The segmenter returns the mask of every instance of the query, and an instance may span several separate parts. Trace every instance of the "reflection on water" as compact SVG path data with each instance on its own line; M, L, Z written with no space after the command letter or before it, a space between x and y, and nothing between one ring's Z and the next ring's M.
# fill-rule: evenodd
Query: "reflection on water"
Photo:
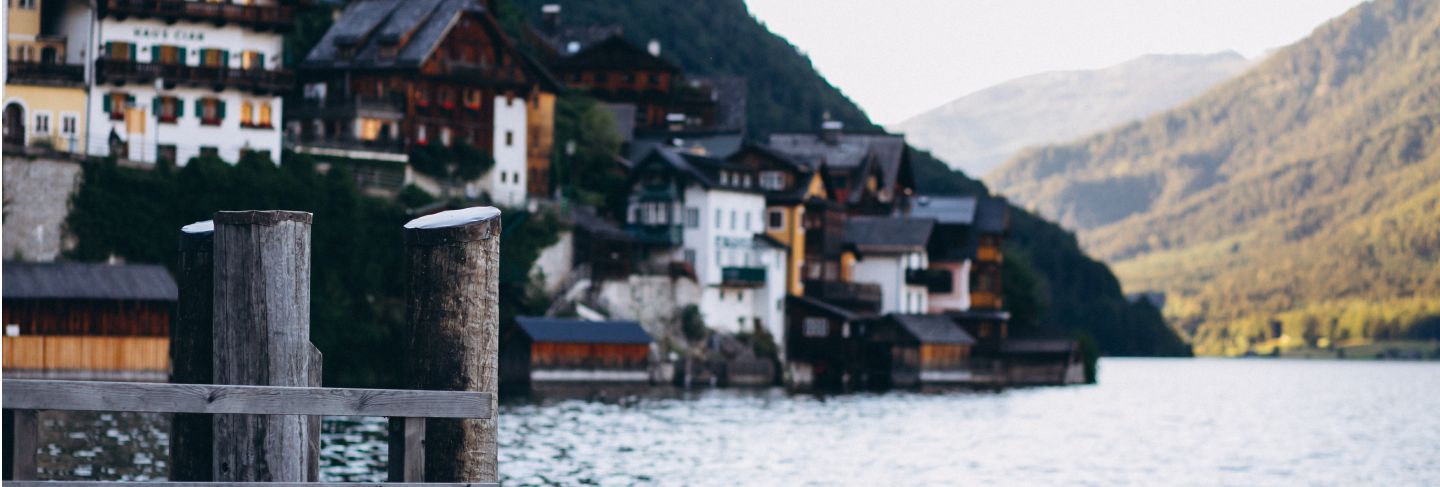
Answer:
M745 483L776 484L1157 485L1354 485L1440 485L1440 364L1298 361L1105 359L1098 386L1020 389L1007 391L864 394L829 396L791 395L778 390L715 390L687 393L670 389L606 400L544 398L500 407L500 471L505 484L710 485ZM142 416L137 424L125 427L96 416L73 442L50 435L48 468L66 478L159 478L164 472L163 415ZM323 448L325 481L383 481L385 422L379 418L326 418Z

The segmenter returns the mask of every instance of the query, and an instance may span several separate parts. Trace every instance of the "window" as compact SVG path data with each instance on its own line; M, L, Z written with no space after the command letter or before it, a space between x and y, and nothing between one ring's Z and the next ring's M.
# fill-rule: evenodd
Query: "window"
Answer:
M783 171L765 171L760 174L760 187L769 190L779 190L784 189L785 178Z
M378 139L384 123L382 120L365 118L358 119L359 125L359 129L358 138L363 141L373 141Z
M36 0L18 0L17 7L23 9L35 9Z
M267 128L272 127L271 114L271 107L269 103L258 103L259 110L258 108L259 115L257 123L258 126Z
M771 230L778 230L784 228L784 214L783 210L769 210L769 220L768 225Z
M264 65L264 54L256 51L242 51L240 56L241 66L242 69L263 69Z
M136 58L136 45L132 43L111 41L106 43L105 48L105 56L107 59L121 61L134 61Z
M154 56L158 64L173 65L181 65L185 64L185 57L186 51L183 47L162 45L154 47L155 51Z
M696 266L696 251L693 249L684 249L684 261L692 267Z
M447 126L448 127L442 127L440 131L440 140L441 144L447 147L451 145L451 128Z
M720 229L722 226L723 214L723 210L719 209L716 209L715 214L714 225L716 229Z
M253 115L254 109L251 102L246 101L242 102L240 116L240 125L243 127L253 126Z
M173 124L182 115L183 106L179 99L174 97L158 96L152 100L153 105L152 109L160 123L169 123Z
M225 102L216 98L201 98L196 100L196 112L200 116L202 125L216 126L220 125L225 116Z
M694 229L699 227L699 209L691 207L687 207L685 210L685 227Z
M201 49L201 65L209 67L223 67L228 66L229 53L225 50L219 49Z
M51 114L47 112L36 112L34 116L33 133L39 135L48 135L50 132L50 126Z
M105 112L110 114L110 119L116 121L124 120L124 115L126 110L134 106L134 97L122 92L112 92L102 98L102 107Z
M177 155L177 150L175 145L171 144L163 144L157 146L158 161L166 162L172 165L176 163Z
M416 135L417 143L421 145L426 145L428 142L426 126L424 125L419 125L416 129Z
M210 159L219 159L218 148L211 146L202 146L199 151L200 157Z
M61 134L67 136L73 136L77 134L78 120L78 116L74 114L61 114Z
M745 224L743 228L748 231L752 228L751 214L749 212L745 212L744 217Z
M824 337L828 335L828 323L826 319L822 317L805 317L803 323L803 332L804 336L813 338L818 337Z
M731 210L730 215L729 227L732 231L736 229L737 221L737 214L736 210Z
M508 147L513 146L514 140L514 135L513 131L508 131L508 129L505 133L505 145Z

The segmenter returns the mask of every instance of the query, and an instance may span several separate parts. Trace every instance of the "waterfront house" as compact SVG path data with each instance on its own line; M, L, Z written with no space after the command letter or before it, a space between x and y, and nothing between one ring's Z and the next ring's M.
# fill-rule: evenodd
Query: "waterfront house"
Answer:
M708 130L717 128L716 97L710 86L686 80L681 69L674 63L660 56L660 43L653 40L644 48L634 45L621 36L615 35L573 53L567 53L550 66L562 82L573 88L587 93L609 104L626 106L625 112L633 112L633 126L637 133L660 131L673 132L692 130Z
M88 114L87 147L89 154L154 163L160 160L182 165L194 157L216 157L233 163L250 153L279 162L282 139L283 94L294 87L294 75L283 67L284 33L294 26L296 2L273 0L206 2L141 2L122 0L98 0L94 28L77 19L80 30L91 29L97 39L80 52L94 65Z
M1000 355L1004 363L1004 383L1012 385L1056 385L1084 383L1084 369L1077 341L1066 338L1013 338L1008 340L1001 346Z
M703 291L699 306L707 327L727 333L750 332L757 328L765 328L775 336L783 336L778 310L783 310L784 245L762 239L765 198L758 188L755 171L744 166L671 148L656 148L634 165L625 227L641 248L642 264L650 269L667 272L677 264L690 268ZM770 286L770 276L775 273L781 286Z
M970 271L972 267L978 242L974 231L977 197L939 197L922 195L913 200L909 215L914 218L929 218L935 221L934 230L927 246L930 271L934 280L928 288L928 312L941 313L948 311L964 311L970 309Z
M967 383L972 379L969 367L971 348L977 341L948 317L941 315L909 314L894 313L866 321L865 351L864 358L868 385L872 387L908 387L926 384Z
M603 382L649 382L652 338L636 321L587 321L572 319L529 317L516 317L514 326L502 333L499 362L500 382L523 388L539 382L570 383Z
M494 162L478 180L462 182L466 197L484 191L498 204L522 205L531 193L550 191L529 183L530 174L547 173L553 111L553 94L561 87L513 45L486 7L476 0L361 0L350 3L302 62L303 102L289 119L295 151L348 161L363 184L393 191L410 182L407 164L411 150L424 147L455 148L463 144L490 155ZM442 179L425 184L445 193L453 183ZM476 157L457 150L451 157Z
M927 302L931 275L928 271L927 247L935 221L927 218L850 216L845 226L845 237L848 244L853 246L859 255L853 265L853 281L877 284L881 288L882 297L880 313L924 313L928 307Z
M864 319L873 315L862 314L815 298L803 296L788 296L786 305L785 376L787 384L797 387L812 387L824 389L837 389L847 387L865 371L861 361Z
M4 376L8 378L62 378L67 379L164 381L169 368L169 328L178 292L176 283L165 268L155 265L5 262L3 266Z
M813 168L821 169L829 187L833 189L832 197L853 214L889 215L908 206L907 201L915 192L909 152L902 135L879 133L846 133L840 121L823 121L820 133L779 133L770 135L767 146Z
M977 201L974 229L976 240L974 263L971 269L970 303L972 308L982 310L1004 310L1002 274L1004 256L1001 247L1009 229L1009 204L1004 198L986 197Z
M86 146L86 119L85 52L89 43L91 8L87 2L67 0L32 0L10 3L5 27L7 36L7 71L4 88L4 148L7 153L48 150L84 154Z

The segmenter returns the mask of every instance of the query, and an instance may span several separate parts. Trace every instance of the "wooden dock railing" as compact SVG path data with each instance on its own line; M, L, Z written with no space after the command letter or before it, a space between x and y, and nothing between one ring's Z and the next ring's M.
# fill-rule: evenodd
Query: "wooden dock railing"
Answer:
M326 485L318 481L319 415L350 415L391 417L389 480L395 485L474 485L498 480L495 419L498 357L498 288L500 211L477 207L424 216L403 227L407 262L407 329L403 346L405 390L319 388L323 356L309 341L311 213L284 211L217 212L213 220L185 226L180 233L180 296L170 338L172 371L170 384L24 380L3 380L7 480L4 487L77 487L110 485L114 482L36 482L37 410L73 410L172 413L170 478L177 481L152 483L157 487Z
M423 482L425 418L490 419L493 414L491 393L476 392L213 385L34 380L4 380L3 384L4 410L13 417L5 433L9 449L6 459L15 481L5 481L6 486L27 486L78 487L99 484L113 486L116 482L70 481L24 482L36 479L36 456L39 448L37 412L47 410L210 414L337 416L379 416L404 419L404 448L390 450L390 469L404 480L396 485ZM248 482L222 483L146 482L146 486L171 487L193 484L218 486L252 484ZM430 483L426 486L481 485Z

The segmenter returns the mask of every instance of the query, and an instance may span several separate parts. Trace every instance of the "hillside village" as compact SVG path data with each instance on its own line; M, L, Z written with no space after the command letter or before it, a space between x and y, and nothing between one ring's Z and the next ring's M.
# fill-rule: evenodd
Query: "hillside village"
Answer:
M904 135L852 130L820 113L819 131L746 133L746 83L736 76L688 76L656 40L637 46L615 25L566 25L560 5L546 5L518 39L497 21L492 3L475 0L355 0L335 12L332 24L307 52L284 52L300 11L324 6L301 2L216 3L40 0L11 9L4 143L9 180L14 157L77 181L75 165L108 163L160 172L206 160L288 163L293 156L314 160L319 171L350 175L361 192L385 199L418 199L417 214L483 204L503 207L507 232L549 214L563 222L553 245L540 249L524 280L549 299L543 312L502 322L501 379L510 386L531 387L552 383L783 384L798 388L848 389L941 385L1067 384L1087 381L1079 344L1067 334L1011 336L1001 274L1011 209L1000 197L922 194ZM164 377L168 303L175 300L175 285L141 264L51 263L67 245L55 225L41 222L31 240L6 238L5 301L7 376ZM560 119L571 94L592 100L603 121L568 128ZM618 142L598 165L579 165L584 138ZM25 354L43 347L108 348L105 364L79 353ZM144 293L125 292L134 275L148 276Z

